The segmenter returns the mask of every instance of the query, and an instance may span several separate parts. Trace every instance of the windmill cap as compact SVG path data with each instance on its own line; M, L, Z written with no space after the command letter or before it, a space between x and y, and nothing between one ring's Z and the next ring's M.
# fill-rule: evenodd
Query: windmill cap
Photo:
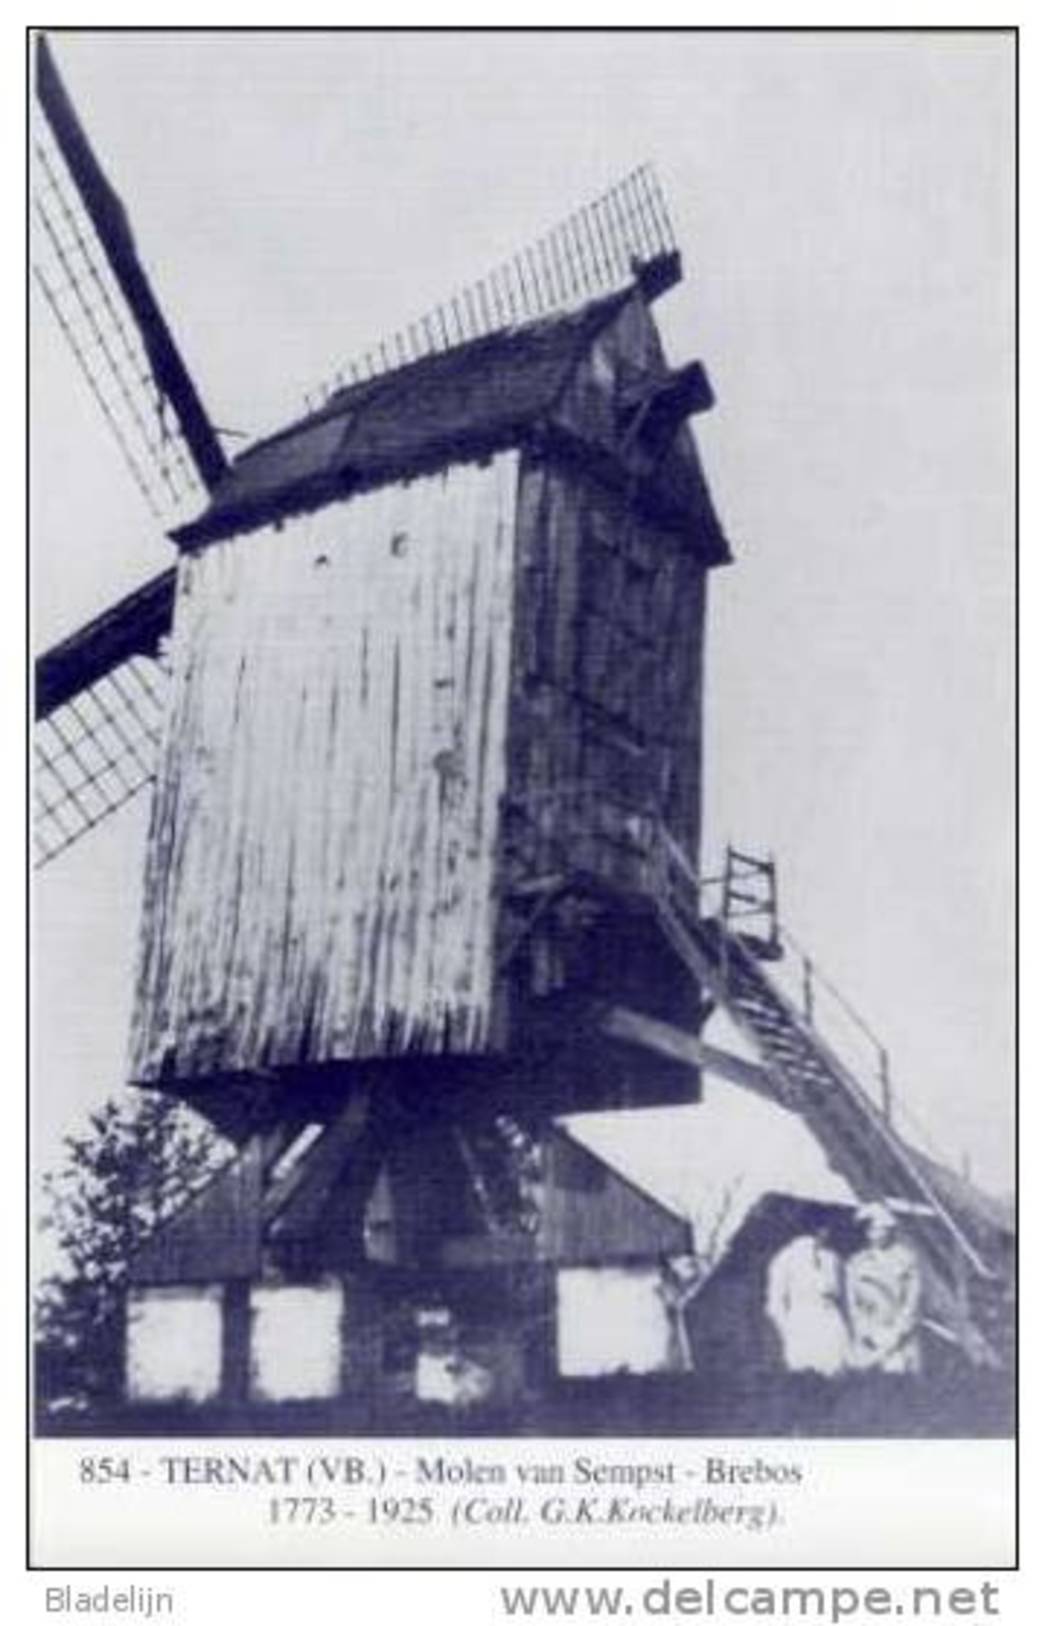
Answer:
M565 390L598 339L637 295L634 284L580 307L476 337L447 350L437 351L339 390L325 406L241 452L215 486L205 512L169 533L179 547L191 551L214 541L244 534L381 486L432 473L453 463L477 461L511 447L542 445L570 462L585 445L589 462L614 489L627 487L628 469L596 443L594 452L559 411ZM651 369L639 436L671 442L643 490L660 523L686 536L708 565L727 562L730 554L699 467L674 448L673 435L690 414L709 409L714 396L702 364L693 362L673 370Z

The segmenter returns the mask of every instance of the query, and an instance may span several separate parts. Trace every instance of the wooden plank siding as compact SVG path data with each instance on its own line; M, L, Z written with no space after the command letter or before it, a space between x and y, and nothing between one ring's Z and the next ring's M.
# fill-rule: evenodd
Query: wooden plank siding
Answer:
M577 808L584 801L614 805L624 814L650 814L662 820L694 859L699 849L701 793L701 699L706 570L677 535L659 531L629 508L624 499L575 471L540 461L524 463L520 489L517 604L508 746L510 759L506 833L508 871L520 882L577 864ZM626 884L635 862L621 818L601 817L597 810L583 817L609 871Z
M209 1283L248 1278L256 1274L261 1266L261 1211L263 1180L263 1149L260 1137L255 1137L244 1150L220 1171L160 1227L131 1258L129 1276L132 1283L166 1284Z
M565 848L576 856L576 819L571 819L571 794L614 803L627 812L653 814L664 822L696 862L700 842L702 676L707 564L696 517L691 535L655 522L640 501L640 487L653 473L629 433L631 405L669 372L655 324L644 301L636 294L595 337L555 407L554 421L594 453L589 467L537 455L524 458L520 480L515 633L509 738L508 856L521 878L554 872ZM655 476L677 486L680 499L699 495L692 513L701 514L704 494L693 436L682 426ZM634 869L634 854L615 851L607 820L595 835L600 866L626 884ZM616 490L604 480L600 458L609 457L625 477Z
M513 620L513 568L519 455L514 451L379 490L181 558L173 640L171 702L148 842L143 930L132 1039L132 1077L166 1081L372 1056L483 1049L490 1028L499 806L506 786L505 737Z
M665 1207L555 1127L548 1132L544 1148L546 1175L537 1250L539 1258L559 1265L600 1264L610 1261L645 1260L688 1253L692 1248L691 1230L684 1218Z
M510 907L504 926L507 941L523 929L526 887L548 875L593 877L633 896L643 890L651 820L661 820L697 864L701 831L703 657L708 553L704 529L713 524L691 431L682 425L664 459L654 467L629 435L631 405L670 374L657 331L643 300L635 296L597 333L555 406L554 422L592 456L560 456L554 440L531 447L522 460L519 492L515 631L508 735L509 779L505 816L504 873ZM661 941L633 924L604 922L595 952L553 913L528 934L525 964L513 978L512 1027L532 1028L532 1010L515 998L528 979L530 992L539 996L582 983L615 999L634 998L652 1013L689 1025L696 1013L692 985L680 986L676 966ZM642 496L652 480L664 486L693 517L692 531L662 522Z

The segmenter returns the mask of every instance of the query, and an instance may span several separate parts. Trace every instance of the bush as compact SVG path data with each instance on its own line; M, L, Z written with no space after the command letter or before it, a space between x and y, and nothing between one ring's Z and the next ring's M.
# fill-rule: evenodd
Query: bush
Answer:
M122 1387L124 1289L132 1255L165 1220L211 1177L224 1159L225 1144L202 1122L166 1096L147 1094L124 1101L111 1100L90 1116L87 1133L65 1137L66 1159L61 1167L44 1175L41 1229L53 1233L60 1259L57 1269L40 1283L35 1306L37 1402L50 1409L82 1408L118 1398Z

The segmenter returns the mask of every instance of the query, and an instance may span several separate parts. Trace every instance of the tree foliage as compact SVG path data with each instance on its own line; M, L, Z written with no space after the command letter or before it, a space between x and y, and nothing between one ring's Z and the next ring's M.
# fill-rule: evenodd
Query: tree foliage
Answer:
M133 1252L220 1167L226 1148L203 1123L167 1097L145 1093L137 1099L108 1102L91 1115L86 1133L65 1137L65 1163L44 1176L41 1228L53 1236L58 1258L56 1267L39 1286L36 1320L38 1391L41 1400L62 1396L88 1403L116 1397L121 1387L124 1289Z

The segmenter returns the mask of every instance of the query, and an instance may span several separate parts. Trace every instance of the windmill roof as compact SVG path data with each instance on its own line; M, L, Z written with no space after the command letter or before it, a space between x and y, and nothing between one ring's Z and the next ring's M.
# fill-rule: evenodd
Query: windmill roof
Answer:
M635 291L633 286L573 310L483 336L339 390L324 407L251 446L234 460L213 491L210 505L201 516L172 534L179 544L193 546L265 524L280 517L314 508L358 489L442 465L451 457L482 455L516 439L552 408L581 355Z
M1013 1204L976 1187L970 1180L909 1145L907 1151L953 1214L979 1234L1013 1236L1015 1231L1015 1213Z
M757 1204L769 1195L817 1204L850 1205L857 1200L849 1183L834 1169L816 1136L800 1115L728 1082L705 1076L703 1100L687 1105L574 1114L557 1120L561 1129L611 1168L692 1227L695 1247L706 1258L721 1256ZM1013 1234L1013 1220L1004 1203L977 1190L971 1183L914 1149L906 1148L952 1211L981 1241Z
M574 1114L557 1120L560 1128L604 1163L691 1226L695 1250L707 1259L720 1258L756 1203L770 1192L816 1203L851 1204L856 1200L848 1183L832 1169L818 1143L801 1118L730 1083L706 1077L702 1101L693 1104Z

